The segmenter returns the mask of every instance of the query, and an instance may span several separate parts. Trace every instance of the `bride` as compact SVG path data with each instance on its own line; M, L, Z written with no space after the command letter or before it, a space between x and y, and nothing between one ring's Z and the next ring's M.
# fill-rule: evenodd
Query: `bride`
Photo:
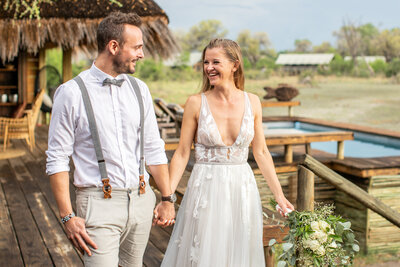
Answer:
M259 194L253 172L247 162L249 145L252 145L254 157L277 202L282 208L284 213L293 208L292 204L285 198L275 172L272 158L266 146L262 124L262 110L259 98L255 95L244 92L244 82L243 63L240 48L235 41L224 39L214 39L203 49L203 78L202 93L189 97L186 103L179 144L170 164L171 187L174 192L188 163L193 140L195 144L195 163L177 217L176 223L163 261L161 266L170 267L180 266L225 267L240 266L244 267L265 266L262 241L263 231L262 209Z

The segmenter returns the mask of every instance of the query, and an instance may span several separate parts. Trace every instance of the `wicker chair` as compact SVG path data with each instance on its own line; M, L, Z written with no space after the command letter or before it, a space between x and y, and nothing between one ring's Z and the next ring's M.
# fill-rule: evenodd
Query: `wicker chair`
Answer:
M24 111L25 115L21 118L12 118L0 117L0 136L3 137L4 142L3 147L4 152L7 148L7 144L10 139L25 139L31 151L33 151L35 144L35 137L34 132L40 109L45 91L41 90L37 95L33 103L31 108Z

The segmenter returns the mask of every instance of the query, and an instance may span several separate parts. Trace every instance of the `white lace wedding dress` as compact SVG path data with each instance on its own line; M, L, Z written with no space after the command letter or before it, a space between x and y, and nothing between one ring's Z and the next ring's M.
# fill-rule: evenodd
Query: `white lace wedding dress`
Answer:
M223 142L205 97L203 93L197 132L197 142L195 146L195 157L196 161L191 174L186 191L180 206L177 218L165 256L161 266L168 267L186 267L190 266L205 267L258 267L265 266L263 250L262 236L263 236L261 203L255 179L251 168L247 162L249 145L254 137L254 119L248 95L244 92L245 100L245 110L239 134L233 146L226 146Z

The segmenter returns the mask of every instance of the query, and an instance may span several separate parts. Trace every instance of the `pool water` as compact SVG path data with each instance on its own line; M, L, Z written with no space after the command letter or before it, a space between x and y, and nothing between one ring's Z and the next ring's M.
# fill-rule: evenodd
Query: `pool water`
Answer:
M354 134L354 140L344 141L344 153L345 157L371 158L372 157L400 156L400 139L396 138L354 131L352 131ZM283 133L288 134L320 132L339 131L344 131L343 129L317 125L308 123L298 122L263 122L264 132L268 132L268 134L276 134ZM312 149L316 149L328 152L334 154L337 152L337 144L336 140L331 142L315 142L311 144Z

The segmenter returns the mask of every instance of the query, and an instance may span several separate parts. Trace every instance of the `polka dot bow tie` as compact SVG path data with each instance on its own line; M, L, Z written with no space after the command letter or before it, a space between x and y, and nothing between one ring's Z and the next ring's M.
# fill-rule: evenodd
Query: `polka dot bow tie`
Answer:
M125 80L123 79L114 79L106 78L103 82L102 86L103 84L103 86L108 85L114 85L120 87Z

